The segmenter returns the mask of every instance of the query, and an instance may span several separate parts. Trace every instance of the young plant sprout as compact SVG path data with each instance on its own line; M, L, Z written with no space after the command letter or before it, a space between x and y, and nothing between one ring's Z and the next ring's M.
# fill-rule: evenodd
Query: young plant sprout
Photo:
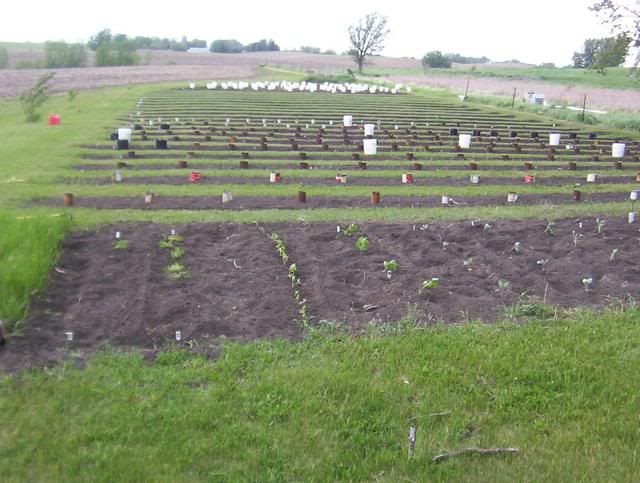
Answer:
M492 225L488 223L485 223L483 228L483 232L488 232L492 230Z
M471 270L471 265L474 259L474 257L469 257L463 261L463 266L467 267L470 272Z
M546 234L549 236L554 236L555 232L554 230L555 226L555 223L552 221L548 221L544 232Z
M618 253L618 249L616 248L614 248L611 252L609 259L610 264L611 263L613 262L615 258Z
M521 252L520 243L518 240L517 242L515 242L512 248L512 251L517 254L518 254Z
M344 230L344 234L347 236L352 236L358 234L360 230L359 226L356 224L351 224Z
M505 290L509 288L510 284L510 282L509 281L500 279L497 283L500 290Z
M588 278L583 278L582 281L583 286L585 290L585 292L589 292L591 287L593 283L593 279L590 277Z
M177 247L171 250L171 257L173 261L175 261L183 257L185 253L184 249L181 247Z
M440 283L439 278L434 277L429 280L422 281L422 285L419 291L419 295L421 295L425 290L427 291L431 291L437 288L438 288Z
M394 260L390 260L388 261L384 261L383 263L384 267L384 271L389 272L397 272L398 270L398 263Z
M177 235L171 235L161 240L159 244L160 248L167 248L171 249L175 248L175 246L183 242L183 238L181 236Z
M420 230L423 231L424 231L428 230L429 226L428 224L423 224L420 226Z
M117 239L116 243L114 245L114 249L122 250L127 249L129 245L129 241L127 240L121 239Z
M541 271L544 271L549 261L549 259L539 259L541 260L537 260L536 264L540 267Z
M602 219L598 218L596 220L596 226L598 234L602 234L604 232L605 220L600 220Z
M175 281L186 278L190 276L189 272L183 264L179 262L175 262L163 268L165 273L169 279Z
M361 238L360 236L356 243L356 248L360 251L365 251L367 250L369 246L369 242L368 238L362 236Z
M444 251L446 251L448 246L451 244L447 241L445 241L442 243L442 247Z
M572 232L572 238L574 247L577 247L580 239L584 237L585 236L579 233L578 234L575 230L573 231Z

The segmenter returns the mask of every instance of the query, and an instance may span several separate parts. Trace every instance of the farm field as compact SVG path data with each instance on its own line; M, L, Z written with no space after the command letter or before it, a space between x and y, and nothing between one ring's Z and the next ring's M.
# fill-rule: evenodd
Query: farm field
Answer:
M640 145L634 133L553 121L539 116L457 102L439 94L333 94L207 90L199 82L197 90L175 85L141 86L81 92L74 101L57 95L47 107L62 116L61 126L22 126L16 101L2 100L0 126L14 141L0 148L0 200L3 204L0 265L1 315L10 338L0 350L0 367L8 373L0 381L0 470L11 479L128 479L283 480L507 480L543 477L597 479L635 480L635 391L637 376L639 266L635 262L640 233L627 214L636 210L632 195L640 186ZM517 455L455 457L445 464L432 461L436 453L473 447L519 447ZM407 458L408 427L419 427L414 457ZM624 156L612 158L612 143L625 143ZM560 134L560 143L550 146L550 134ZM353 116L353 126L343 126L344 115ZM23 233L39 243L21 243Z

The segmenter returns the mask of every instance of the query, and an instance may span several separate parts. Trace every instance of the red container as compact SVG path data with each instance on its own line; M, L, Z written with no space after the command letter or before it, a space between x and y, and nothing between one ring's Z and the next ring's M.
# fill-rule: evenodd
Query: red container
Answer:
M51 114L48 118L48 124L51 126L56 125L60 125L61 121L60 115L56 114Z
M524 180L526 184L531 184L535 183L535 175L525 175Z
M190 175L189 179L191 183L197 183L201 182L202 178L202 177L201 173L193 171L193 172L190 173Z
M410 173L404 173L402 176L402 183L407 184L412 184L413 182L413 175Z

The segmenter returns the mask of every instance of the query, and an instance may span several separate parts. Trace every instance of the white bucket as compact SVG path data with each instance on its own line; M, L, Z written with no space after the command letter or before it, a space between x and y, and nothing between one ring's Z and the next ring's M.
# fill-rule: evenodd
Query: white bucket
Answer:
M233 196L231 192L224 191L222 195L222 201L223 203L227 203L233 201Z
M630 223L630 224L635 222L635 213L633 212L629 212L628 215L628 223Z
M471 175L470 178L470 183L474 184L478 184L480 180L480 179L479 175Z
M513 192L509 192L507 196L507 202L512 203L516 202L518 198L518 197L517 193Z
M597 174L593 173L589 173L588 175L587 173L587 182L592 182L590 183L596 182L597 178Z
M560 143L560 139L561 135L558 133L550 133L549 138L549 145L559 145Z
M469 134L460 134L459 137L459 146L464 149L468 149L470 147L471 141L471 135Z
M452 199L448 196L450 195L442 195L441 202L443 205L447 205L450 204L451 200Z
M118 136L118 140L126 140L130 142L131 142L132 130L128 128L118 128L117 132Z
M269 180L271 183L275 183L278 182L280 177L279 173L273 172L272 173L271 171Z
M353 123L353 116L349 115L345 115L344 117L343 115L343 125L346 127L351 127Z
M195 83L191 82L190 84L189 82L189 88L191 89L195 89Z
M115 181L117 182L121 182L122 180L122 172L118 170L116 171L115 172Z
M364 154L367 155L376 155L377 153L377 140L375 139L364 139L363 142Z
M612 157L624 157L625 151L625 143L613 143L612 146Z
M364 132L365 136L373 136L374 132L375 126L374 124L365 124L364 127Z
M639 200L638 199L638 191L635 190L630 193L630 200L635 201Z

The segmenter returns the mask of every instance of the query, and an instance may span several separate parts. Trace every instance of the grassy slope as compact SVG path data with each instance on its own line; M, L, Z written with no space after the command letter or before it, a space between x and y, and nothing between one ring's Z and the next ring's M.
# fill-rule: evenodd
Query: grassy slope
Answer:
M556 68L551 69L534 67L518 69L514 68L502 68L486 66L473 69L469 68L441 69L367 69L365 73L370 74L400 76L440 75L453 76L502 78L507 79L530 80L542 81L565 85L580 85L592 87L619 89L637 89L640 84L640 80L631 68L610 68L605 75L588 69Z
M640 477L636 447L639 436L637 413L640 353L640 313L635 309L627 314L575 315L568 320L496 325L474 325L414 329L410 324L387 328L393 336L353 338L316 333L302 343L270 342L224 346L219 359L213 363L178 351L165 353L150 367L139 356L108 353L94 358L85 370L59 368L51 373L37 372L4 382L0 388L0 472L5 480L183 481L197 478L212 481L323 481L346 480L416 481L435 480L464 481L634 481ZM501 457L462 457L437 465L430 460L438 453L471 446L520 448L520 455ZM418 426L415 458L407 459L407 435L411 424Z

